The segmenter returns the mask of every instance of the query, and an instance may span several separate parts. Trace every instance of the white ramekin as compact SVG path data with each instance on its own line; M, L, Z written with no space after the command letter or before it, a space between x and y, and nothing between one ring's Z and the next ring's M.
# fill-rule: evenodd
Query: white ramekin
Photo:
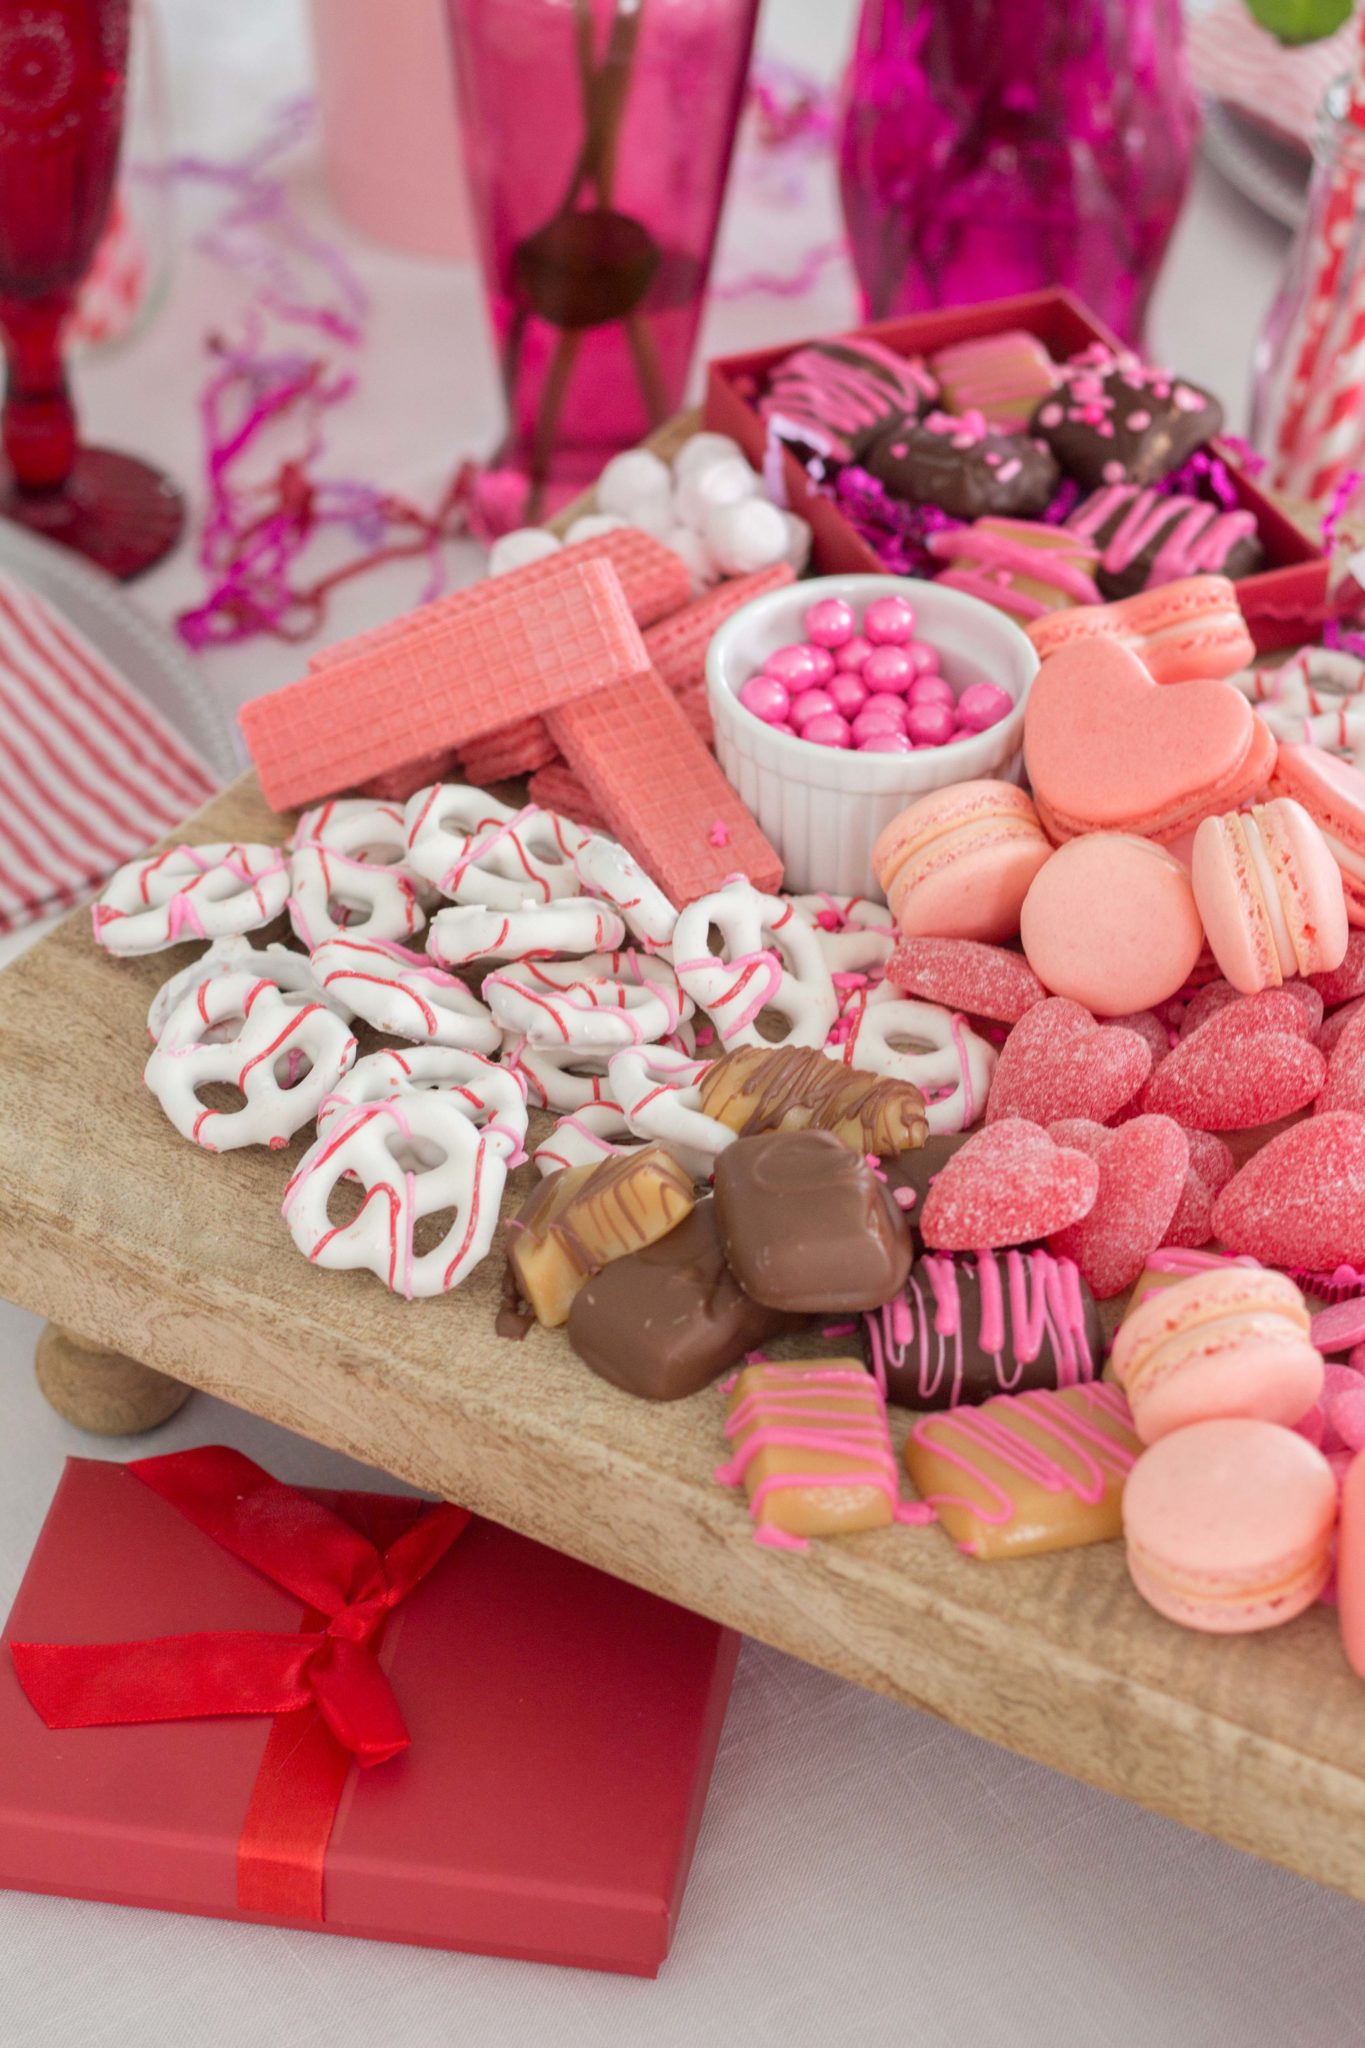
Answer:
M1026 634L1006 614L980 600L935 582L870 574L847 574L800 581L757 598L730 616L711 640L705 665L717 756L724 772L783 859L788 890L880 895L871 866L871 849L882 828L914 798L938 787L982 777L1018 779L1024 706L1039 660ZM1009 716L984 732L940 747L895 754L829 749L772 730L738 702L738 690L777 648L802 641L804 612L824 597L844 597L860 617L872 599L893 594L904 596L915 608L917 637L937 648L943 674L958 692L974 681L995 682L1015 700Z

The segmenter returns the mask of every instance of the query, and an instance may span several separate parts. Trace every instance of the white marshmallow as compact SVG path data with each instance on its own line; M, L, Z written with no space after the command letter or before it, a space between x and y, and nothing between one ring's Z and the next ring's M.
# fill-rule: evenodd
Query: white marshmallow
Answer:
M684 445L675 460L673 472L675 485L681 483L700 469L719 459L734 458L744 459L740 445L730 436L716 432L704 431L690 438Z
M686 526L674 526L665 535L665 544L681 557L691 573L694 595L699 595L718 580L718 571L705 542L701 535Z
M801 516L783 510L781 515L787 531L788 542L784 558L797 577L803 574L809 562L812 545L812 528Z
M717 565L725 575L748 574L771 566L786 559L789 538L784 515L766 500L751 499L738 503L716 505L707 515L703 536Z
M761 491L761 480L742 457L721 457L699 465L680 482L674 495L673 511L675 521L699 531L704 531L707 517L715 507L730 505L755 497Z
M667 465L649 450L634 449L615 456L605 465L598 483L596 497L599 512L616 515L632 524L642 524L642 517L657 516L668 509L673 484Z
M527 565L558 551L561 544L557 536L543 528L529 527L514 530L498 537L489 550L488 575L496 576Z
M626 528L628 521L614 514L596 513L585 515L574 521L565 532L565 543L570 544L599 537L612 531Z

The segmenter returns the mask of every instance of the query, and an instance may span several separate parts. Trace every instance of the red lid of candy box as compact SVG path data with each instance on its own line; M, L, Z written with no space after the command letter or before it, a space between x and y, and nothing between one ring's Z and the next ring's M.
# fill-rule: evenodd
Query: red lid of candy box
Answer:
M298 1830L304 1780L290 1775L311 1737L271 1734L317 1708L106 1726L47 1727L21 1687L9 1648L0 1653L0 1886L654 1976L671 1943L733 1674L739 1639L710 1622L490 1523L442 1510L456 1538L387 1614L376 1653L411 1742L401 1753L362 1769L345 1751L319 1854L321 1915L243 1909L239 1860L247 1832L278 1854ZM322 1619L120 1464L69 1460L8 1623L6 1644L107 1644L210 1631L252 1632L246 1655L260 1662ZM424 1504L385 1496L298 1491L332 1509L381 1551L416 1524Z
M1267 566L1237 582L1239 600L1251 634L1261 652L1318 637L1327 589L1328 559L1247 476L1228 449L1215 441L1212 446L1226 467L1238 504L1255 515ZM954 343L1018 328L1035 335L1059 362L1096 343L1118 350L1122 345L1112 331L1066 291L1051 290L963 307L941 309L848 330L856 338L870 337L899 354L927 356ZM704 424L734 436L755 466L763 467L768 431L754 404L775 365L815 336L719 360L709 364ZM830 497L816 490L798 460L788 451L782 457L791 508L810 523L814 533L813 566L818 573L879 570L883 565Z

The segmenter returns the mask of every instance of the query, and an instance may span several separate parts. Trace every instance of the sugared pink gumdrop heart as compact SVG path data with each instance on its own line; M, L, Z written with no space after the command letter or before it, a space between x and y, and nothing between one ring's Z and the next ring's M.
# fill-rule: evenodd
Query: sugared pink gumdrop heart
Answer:
M1153 1068L1153 1050L1138 1033L1098 1024L1083 1006L1067 998L1052 997L1032 1007L1013 1028L1000 1055L988 1100L986 1122L1016 1116L1046 1125L1065 1117L1083 1117L1106 1125L1136 1095Z
M1185 1128L1189 1160L1181 1196L1166 1232L1165 1243L1170 1246L1197 1249L1207 1244L1213 1236L1213 1207L1216 1196L1235 1173L1235 1162L1229 1147L1212 1133L1197 1129Z
M1102 1027L1128 1030L1142 1037L1152 1051L1154 1065L1166 1056L1171 1047L1168 1031L1151 1009L1104 1019Z
M1322 1054L1305 1037L1280 1028L1258 1028L1266 1015L1265 994L1226 1005L1176 1046L1154 1074L1140 1098L1143 1112L1170 1114L1183 1125L1215 1130L1254 1128L1278 1120L1312 1103L1322 1088L1327 1069ZM1296 1019L1303 1014L1290 1000Z
M1215 1236L1234 1254L1247 1253L1270 1265L1329 1273L1342 1264L1365 1266L1365 1116L1335 1111L1298 1122L1256 1152L1215 1199L1213 1217Z
M1313 973L1308 979L1328 1008L1334 1008L1365 994L1365 930L1357 929L1350 932L1346 954L1340 966L1328 972Z
M1165 1116L1141 1116L1113 1130L1083 1119L1060 1120L1049 1127L1049 1134L1060 1144L1086 1152L1098 1164L1100 1179L1095 1204L1084 1218L1049 1237L1049 1246L1056 1256L1072 1258L1097 1299L1107 1299L1130 1287L1140 1274L1149 1254L1164 1242L1181 1195L1188 1167L1188 1145L1181 1127Z
M1329 1059L1344 1033L1355 1019L1365 1012L1365 996L1354 999L1333 1012L1326 1018L1317 1038L1318 1047Z
M1218 1028L1231 1037L1261 1030L1278 1030L1309 1040L1314 1039L1322 1021L1321 1000L1305 981L1297 981L1244 997L1222 981L1208 984L1192 998L1181 1024L1180 1036L1183 1040L1216 1021Z
M1094 1204L1099 1184L1099 1167L1084 1152L1058 1145L1038 1124L1011 1117L978 1131L944 1165L931 1182L920 1219L922 1239L932 1249L955 1250L997 1249L1048 1237L1084 1216Z
M886 979L913 996L977 1016L1012 1024L1047 996L1044 988L1021 955L998 946L975 941L940 937L902 938L887 964Z
M1341 1033L1330 1055L1325 1082L1317 1103L1318 1114L1339 1110L1365 1113L1365 1013L1354 1017Z
M1343 1448L1355 1452L1365 1448L1365 1378L1349 1367L1329 1365L1325 1369L1323 1404L1327 1440L1334 1435L1340 1441L1329 1446L1334 1449Z

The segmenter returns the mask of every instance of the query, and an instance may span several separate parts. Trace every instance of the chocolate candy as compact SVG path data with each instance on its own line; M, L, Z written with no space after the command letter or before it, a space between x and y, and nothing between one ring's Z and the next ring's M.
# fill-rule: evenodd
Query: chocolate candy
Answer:
M1073 1262L1042 1250L924 1255L896 1299L863 1318L863 1344L868 1363L887 1400L914 1409L933 1410L980 1403L999 1394L1083 1384L1096 1376L1104 1353L1098 1305Z
M685 1397L710 1384L721 1372L789 1326L792 1319L749 1298L728 1269L717 1234L714 1201L704 1198L678 1226L649 1246L616 1260L585 1282L570 1308L566 1334L575 1351L595 1373L628 1393L664 1402Z
M1217 399L1173 373L1097 347L1072 360L1060 389L1043 400L1033 415L1029 430L1045 440L1066 474L1092 490L1106 484L1153 484L1171 472L1221 429L1223 414Z
M840 463L852 462L888 420L916 415L937 394L937 386L919 358L898 356L875 341L851 340L813 343L794 352L775 367L759 409L765 420L777 420L784 438L797 440Z
M920 423L905 420L886 427L863 457L865 468L882 482L891 496L913 503L930 503L967 522L988 514L1030 518L1039 515L1051 500L1059 479L1058 464L1043 441L1029 436L994 431L979 412L960 416L931 411Z
M806 1313L865 1310L891 1300L904 1286L913 1256L908 1226L883 1182L830 1132L807 1130L740 1138L717 1157L715 1176L716 1222L726 1259L739 1282L753 1298L771 1307Z
M809 1128L831 1131L856 1154L896 1154L923 1145L928 1134L923 1095L913 1084L849 1069L813 1048L741 1046L729 1052L706 1068L699 1081L702 1110L741 1136Z
M735 1377L725 1432L735 1448L733 1459L715 1474L722 1485L744 1484L755 1526L755 1541L774 1547L805 1549L805 1538L887 1526L899 1516L897 1474L883 1401L874 1384L853 1360L833 1359L789 1364L757 1363Z
M1228 511L1180 494L1160 494L1152 489L1116 484L1095 490L1067 519L1067 530L1099 548L1097 582L1104 597L1116 601L1143 590L1200 574L1217 573L1236 579L1255 572L1265 553L1257 534L1255 514L1241 509Z
M945 1531L967 1555L986 1560L1036 1554L1112 1539L1120 1534L1123 1484L1142 1450L1123 1394L1115 1387L1097 1383L1050 1392L1038 1391L994 1398L981 1407L927 1415L915 1424L905 1445L906 1466L923 1500L934 1508Z
M967 1142L971 1132L930 1134L921 1147L882 1159L882 1168L887 1185L906 1218L914 1239L918 1239L918 1221L931 1181L953 1155Z
M662 1145L650 1145L596 1164L567 1169L541 1181L508 1227L508 1253L518 1284L540 1323L553 1328L566 1322L574 1297L589 1276L615 1260L654 1242L681 1222L695 1205L695 1189L690 1175Z

